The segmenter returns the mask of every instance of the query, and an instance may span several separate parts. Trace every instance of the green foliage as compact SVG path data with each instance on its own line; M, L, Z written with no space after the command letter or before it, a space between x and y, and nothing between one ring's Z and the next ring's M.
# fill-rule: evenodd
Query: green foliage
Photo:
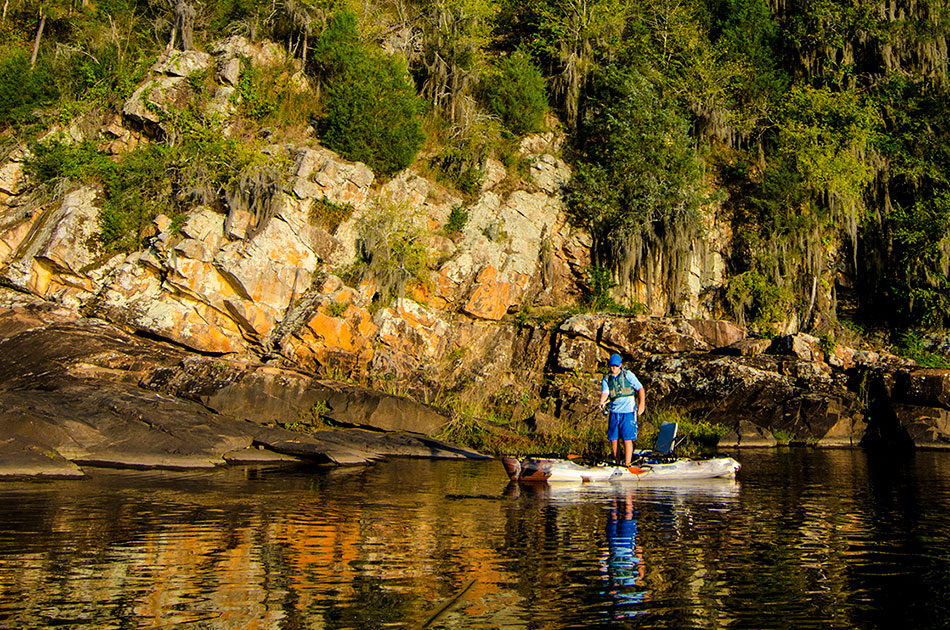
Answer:
M283 425L286 429L300 433L307 434L312 434L322 429L326 428L331 425L324 416L330 409L325 401L320 400L314 403L312 407L306 412L302 414L298 420Z
M359 253L360 257L359 272L362 276L372 278L376 284L379 303L386 305L394 298L403 296L408 285L414 282L425 283L428 269L428 253L423 239L424 233L408 207L380 201L373 212L369 213L361 219L357 225Z
M352 205L347 203L341 204L334 203L324 198L314 200L311 206L309 216L311 223L320 224L328 228L331 232L336 230L338 226L351 217L355 209Z
M439 179L452 185L462 192L472 196L479 191L483 177L481 162L478 155L471 151L471 143L463 142L458 144L446 146L441 153L430 160L430 165L434 167L440 175Z
M50 190L82 183L96 184L103 188L104 198L100 219L99 243L105 251L129 251L140 247L143 229L159 214L165 214L173 218L188 213L194 205L222 204L229 188L250 165L254 154L235 140L229 140L207 129L200 129L193 119L179 129L177 144L150 143L128 152L115 161L98 152L95 146L88 142L71 144L55 141L33 144L27 170L37 184Z
M30 148L30 156L25 165L26 171L37 185L50 188L61 183L67 185L93 181L99 179L101 174L110 167L110 162L107 157L99 153L94 144L90 142L75 143L63 141L55 137L44 143L34 143Z
M632 314L645 312L643 305L637 304L635 308L628 308L619 303L611 296L610 291L617 286L610 270L600 266L594 265L586 269L586 283L583 287L581 302L582 306L590 311L603 312L628 313Z
M411 164L424 139L421 124L421 104L401 62L397 59L360 44L353 14L341 13L336 15L321 36L313 55L325 85L325 102L326 114L320 125L321 137L326 145L349 159L363 162L381 174L392 174Z
M540 130L547 107L546 86L543 76L527 54L522 51L518 51L502 59L492 71L486 75L482 82L481 95L489 111L498 117L506 129L516 135L525 135Z
M913 360L920 366L944 369L950 369L950 358L933 352L928 349L923 338L917 333L913 331L907 331L901 335L899 346L895 350L900 355Z
M575 220L589 229L594 237L594 252L597 260L631 278L642 264L653 258L662 260L671 295L680 293L678 284L690 238L697 233L699 205L706 199L701 180L702 170L695 148L688 134L688 124L673 102L660 96L643 76L611 67L600 77L591 93L578 132L578 157L567 193L568 206Z
M790 92L784 105L779 112L779 150L794 160L797 169L812 188L827 195L839 204L852 208L860 203L865 188L874 175L873 168L865 157L875 143L883 122L878 111L855 90L835 90L796 85Z
M342 302L332 301L326 306L325 311L328 316L334 318L338 318L343 316L349 307L349 302Z
M52 75L43 65L31 71L29 57L24 53L13 51L4 51L0 56L0 127L8 125L19 125L34 120L37 109L50 105L58 98L58 90Z
M755 268L730 278L726 294L726 300L739 321L760 332L775 332L775 325L785 320L788 316L792 302L792 296L789 290L781 286L757 269Z
M451 209L448 221L444 227L444 232L449 235L460 233L464 228L468 221L469 217L469 210L459 203Z
M837 348L837 344L833 336L826 333L818 335L819 343L819 347L826 356L833 354Z
M259 121L272 115L278 109L278 94L273 88L273 82L265 83L262 71L251 63L249 59L243 57L241 71L236 89L240 109L245 116L253 120Z

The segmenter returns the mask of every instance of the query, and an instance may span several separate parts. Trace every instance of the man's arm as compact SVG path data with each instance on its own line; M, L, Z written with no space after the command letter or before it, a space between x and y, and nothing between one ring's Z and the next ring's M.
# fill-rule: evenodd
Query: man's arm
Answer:
M645 388L641 386L640 390L638 392L638 402L637 407L638 415L644 414L646 410L645 393Z

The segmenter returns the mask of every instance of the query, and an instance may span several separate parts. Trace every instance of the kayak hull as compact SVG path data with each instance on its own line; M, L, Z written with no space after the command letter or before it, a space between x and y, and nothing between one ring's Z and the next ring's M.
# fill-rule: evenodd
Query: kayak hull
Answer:
M581 483L642 481L659 480L687 480L721 478L734 478L741 467L738 461L730 457L698 458L680 458L640 464L629 467L605 465L585 465L562 459L528 458L520 460L513 457L504 457L503 463L511 481L528 483L543 482L568 482Z

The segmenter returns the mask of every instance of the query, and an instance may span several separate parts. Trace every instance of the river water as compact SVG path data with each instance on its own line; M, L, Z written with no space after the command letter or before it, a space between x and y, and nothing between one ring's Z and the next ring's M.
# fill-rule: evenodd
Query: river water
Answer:
M950 453L922 452L902 457L796 448L738 452L743 468L737 480L658 486L509 487L500 462L393 460L357 469L230 468L201 472L91 470L83 481L0 482L0 628L610 628L933 628L950 626Z

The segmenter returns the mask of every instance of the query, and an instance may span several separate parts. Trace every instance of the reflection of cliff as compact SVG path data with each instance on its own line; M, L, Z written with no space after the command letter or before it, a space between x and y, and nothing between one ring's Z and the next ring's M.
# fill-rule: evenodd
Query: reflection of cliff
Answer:
M346 627L423 621L468 581L476 581L456 608L479 616L499 600L500 586L513 578L502 569L495 546L500 503L483 500L449 500L445 496L466 489L464 482L447 478L422 491L401 481L403 474L368 469L330 478L321 473L305 479L291 475L285 488L279 476L260 489L235 477L239 470L222 471L231 481L220 487L191 488L186 478L181 487L152 488L153 476L108 495L109 483L124 482L119 474L100 487L76 486L77 494L61 493L20 516L38 524L42 540L34 540L36 552L23 554L18 545L0 539L0 601L15 601L24 618L41 618L55 600L67 601L46 619L87 619L94 625L109 625L105 619L131 619L139 627L161 627L198 621L219 628ZM0 616L9 610L0 604Z
M397 460L370 467L331 472L265 472L245 477L242 469L224 469L213 473L100 473L84 481L5 485L0 489L0 627L50 627L67 621L86 627L165 627L193 623L195 628L419 627L447 603L453 604L433 627L556 629L604 624L662 627L783 627L790 617L823 620L833 610L830 627L876 627L872 616L878 601L897 611L909 600L937 602L938 607L910 611L921 622L906 627L935 627L927 610L938 610L946 568L947 538L941 528L950 501L948 459L941 469L936 454L917 454L929 499L923 502L905 461L870 464L859 451L759 451L745 455L741 491L738 485L524 488L519 496L504 496L504 473L498 464Z

